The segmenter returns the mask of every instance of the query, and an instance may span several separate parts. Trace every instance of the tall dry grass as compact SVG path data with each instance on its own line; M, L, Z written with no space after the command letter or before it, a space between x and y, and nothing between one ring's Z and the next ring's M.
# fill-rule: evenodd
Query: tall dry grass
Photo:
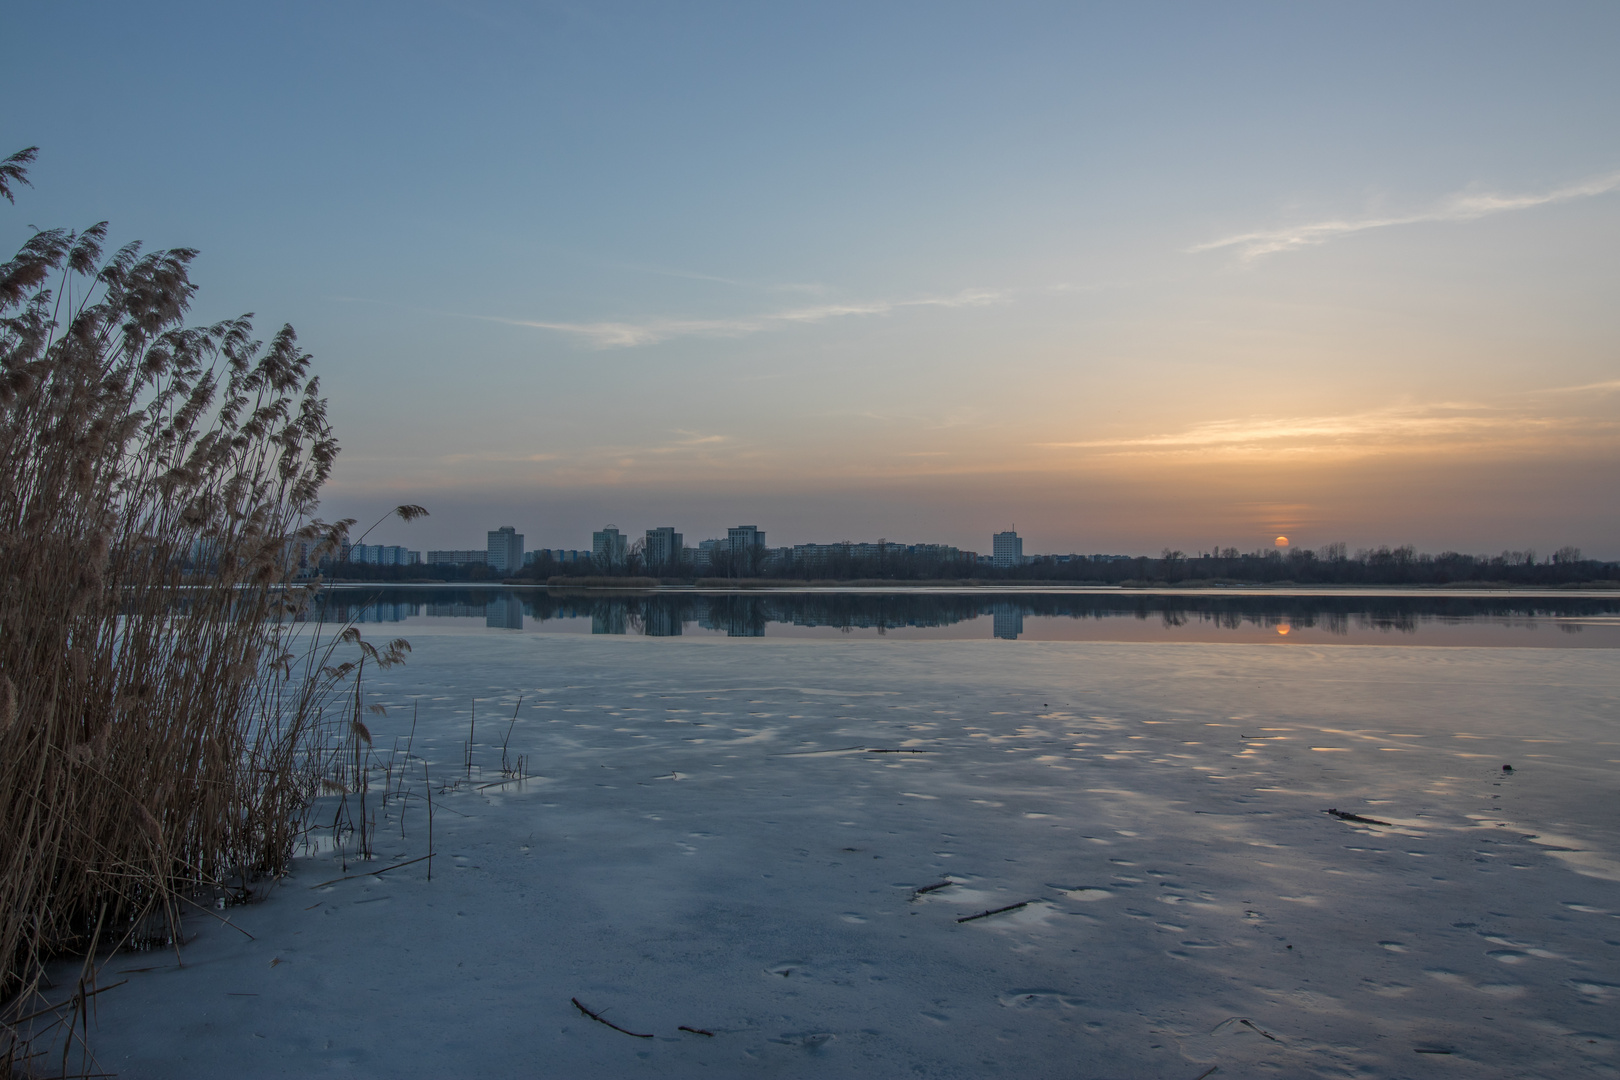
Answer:
M180 910L196 888L246 882L285 869L325 753L322 725L328 702L353 665L331 663L332 639L302 617L317 583L299 578L299 558L317 558L343 529L310 519L337 451L310 361L286 326L266 344L254 339L248 316L197 328L183 322L193 294L189 248L145 252L133 244L104 255L105 222L81 231L37 231L0 270L0 1065L18 1065L40 1020L22 1021L47 999L72 1006L45 1019L81 1019L93 969L88 960L79 985L42 994L45 962L70 950L93 955L138 935L172 938ZM28 150L0 164L0 194L10 200L33 155Z

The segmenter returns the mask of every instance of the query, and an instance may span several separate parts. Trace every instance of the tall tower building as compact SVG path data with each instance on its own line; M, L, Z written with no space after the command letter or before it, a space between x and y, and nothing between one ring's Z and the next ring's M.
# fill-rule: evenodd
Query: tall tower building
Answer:
M755 549L764 549L767 535L755 525L745 525L728 528L728 545L733 555L741 556L752 554Z
M671 567L679 563L684 545L684 537L672 527L660 527L647 530L645 539L644 556L648 569Z
M627 557L627 538L612 524L604 529L593 533L592 558L600 569L619 569L625 565Z
M1006 568L1021 565L1023 561L1023 541L1014 530L1008 530L993 535L992 557L993 565L998 568Z
M487 565L498 572L515 573L522 567L524 536L516 533L515 528L511 526L504 526L487 534Z

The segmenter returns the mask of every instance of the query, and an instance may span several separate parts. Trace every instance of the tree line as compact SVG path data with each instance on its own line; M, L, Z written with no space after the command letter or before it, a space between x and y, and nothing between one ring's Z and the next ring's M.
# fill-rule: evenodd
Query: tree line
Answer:
M650 565L638 551L610 567L589 560L563 564L543 555L514 575L479 566L434 566L385 567L351 564L332 566L328 575L340 579L382 581L518 581L542 584L555 578L648 577L669 582L691 583L698 580L837 581L870 580L905 582L937 581L1040 582L1110 585L1411 585L1415 586L1480 585L1544 586L1620 585L1620 563L1586 558L1578 548L1565 546L1546 558L1531 550L1504 551L1498 554L1420 553L1411 545L1351 551L1342 542L1316 550L1258 550L1245 552L1229 547L1194 553L1165 549L1157 557L1079 556L1039 556L1013 568L985 565L968 556L948 559L913 553L896 544L874 556L838 555L812 560L779 557L764 549L715 552L710 565L700 570L688 564Z

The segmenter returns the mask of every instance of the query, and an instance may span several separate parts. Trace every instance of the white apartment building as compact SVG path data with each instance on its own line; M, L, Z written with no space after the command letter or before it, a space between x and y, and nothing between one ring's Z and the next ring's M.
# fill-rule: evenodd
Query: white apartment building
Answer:
M999 569L1022 565L1024 561L1022 540L1014 530L1008 530L993 535L992 564Z
M515 573L523 564L523 550L524 538L523 534L517 534L513 526L504 526L487 534L486 564L492 569L500 572Z

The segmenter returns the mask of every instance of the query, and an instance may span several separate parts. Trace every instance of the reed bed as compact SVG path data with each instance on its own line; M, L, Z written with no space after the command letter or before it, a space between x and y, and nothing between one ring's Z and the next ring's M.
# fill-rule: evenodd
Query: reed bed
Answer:
M351 629L329 632L304 617L318 583L307 571L349 524L324 525L311 516L338 449L310 363L289 326L260 343L247 316L204 327L187 326L192 249L144 252L134 243L105 255L106 222L81 230L37 231L0 270L0 1067L35 1070L42 1022L65 1055L94 991L95 957L118 945L177 944L181 911L201 889L246 891L255 878L284 872L320 777L360 738L343 690L357 663L334 663L333 648L358 645L360 658L393 663L405 646L374 650ZM51 987L45 977L47 960L72 952L87 957L76 985ZM33 151L0 162L0 194L12 201Z

